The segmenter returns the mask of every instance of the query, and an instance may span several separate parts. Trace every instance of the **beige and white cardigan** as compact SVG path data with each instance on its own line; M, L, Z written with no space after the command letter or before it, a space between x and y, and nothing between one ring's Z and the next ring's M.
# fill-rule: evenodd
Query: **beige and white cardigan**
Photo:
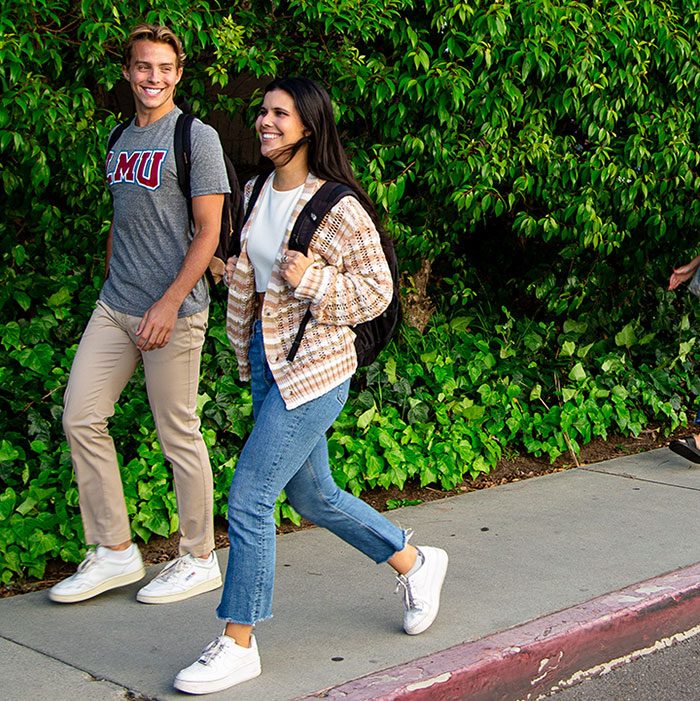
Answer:
M280 274L281 256L286 249L293 225L305 204L325 182L309 173L300 197L294 209L274 264L269 284L265 293L261 316L265 351L269 366L287 408L292 409L321 396L353 375L357 366L352 326L378 316L389 304L393 291L392 279L381 245L379 235L370 217L356 198L349 196L340 200L321 221L309 245L315 261L306 271L298 287L292 289ZM241 380L250 380L248 353L252 324L256 315L257 299L253 267L246 253L247 234L257 211L257 202L241 234L241 252L229 286L227 314L227 334L236 354ZM295 358L290 364L286 358L308 306L312 315ZM251 194L253 181L246 184L244 200L246 204Z

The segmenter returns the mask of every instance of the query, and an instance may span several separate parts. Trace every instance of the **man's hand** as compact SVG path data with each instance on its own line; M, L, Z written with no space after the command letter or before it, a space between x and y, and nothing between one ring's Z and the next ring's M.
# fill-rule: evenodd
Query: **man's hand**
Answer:
M165 295L152 305L143 316L135 334L141 338L136 347L145 352L165 347L169 341L176 323L179 307L167 300Z
M238 260L238 256L230 256L227 261L225 268L224 283L228 286L232 280L236 265Z

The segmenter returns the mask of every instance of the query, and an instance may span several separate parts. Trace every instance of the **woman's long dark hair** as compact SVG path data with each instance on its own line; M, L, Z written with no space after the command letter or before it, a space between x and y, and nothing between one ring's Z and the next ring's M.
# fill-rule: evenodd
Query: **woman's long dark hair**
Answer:
M325 89L313 80L300 76L275 79L265 89L265 94L275 90L285 91L292 97L303 124L310 133L289 148L289 161L304 144L308 144L308 165L310 173L324 180L345 184L352 189L380 232L382 229L376 208L365 191L354 176L349 160L342 146L334 118L331 99ZM260 165L260 174L267 174L273 170L273 164L269 159L263 158Z

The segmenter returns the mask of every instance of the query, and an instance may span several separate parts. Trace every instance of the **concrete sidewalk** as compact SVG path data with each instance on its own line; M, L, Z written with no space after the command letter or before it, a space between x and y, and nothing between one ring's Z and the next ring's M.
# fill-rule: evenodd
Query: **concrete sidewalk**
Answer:
M664 449L644 453L391 512L388 518L415 531L413 543L445 547L451 558L438 621L425 633L415 637L402 634L402 598L393 595L394 580L389 567L378 567L320 528L279 536L274 618L259 625L256 633L263 663L263 676L210 698L284 701L302 697L340 699L531 699L581 671L690 630L700 623L700 555L700 469ZM0 683L3 699L185 699L171 687L174 674L195 659L204 645L222 631L214 615L219 591L173 605L149 606L135 602L136 584L75 605L52 604L44 591L0 600ZM218 552L224 565L227 551Z

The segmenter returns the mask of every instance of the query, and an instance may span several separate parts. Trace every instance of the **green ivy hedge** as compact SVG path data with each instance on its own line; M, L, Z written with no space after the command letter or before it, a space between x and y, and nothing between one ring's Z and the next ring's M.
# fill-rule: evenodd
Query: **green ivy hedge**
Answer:
M335 478L354 493L376 486L402 485L409 477L448 488L493 467L499 456L525 451L552 458L612 429L635 433L652 417L669 429L679 425L689 398L700 393L695 371L697 325L692 304L662 289L673 265L686 261L697 247L700 140L700 0L605 0L597 2L408 0L242 2L107 0L6 0L0 19L0 177L4 203L0 223L0 345L0 580L42 575L47 559L80 560L82 533L67 447L61 431L61 400L75 348L101 285L110 204L101 167L107 133L120 117L120 46L130 26L140 19L171 24L181 33L189 56L181 89L202 117L251 119L261 95L238 96L248 80L301 71L328 85L354 165L397 240L409 292L426 293L438 310L423 335L407 327L377 365L360 375L330 443ZM112 423L135 533L143 539L177 529L172 483L158 446L140 375L125 392ZM204 356L200 403L204 432L215 470L217 513L224 513L231 470L251 424L249 391L238 383L220 308L215 307ZM277 517L297 518L283 499Z

